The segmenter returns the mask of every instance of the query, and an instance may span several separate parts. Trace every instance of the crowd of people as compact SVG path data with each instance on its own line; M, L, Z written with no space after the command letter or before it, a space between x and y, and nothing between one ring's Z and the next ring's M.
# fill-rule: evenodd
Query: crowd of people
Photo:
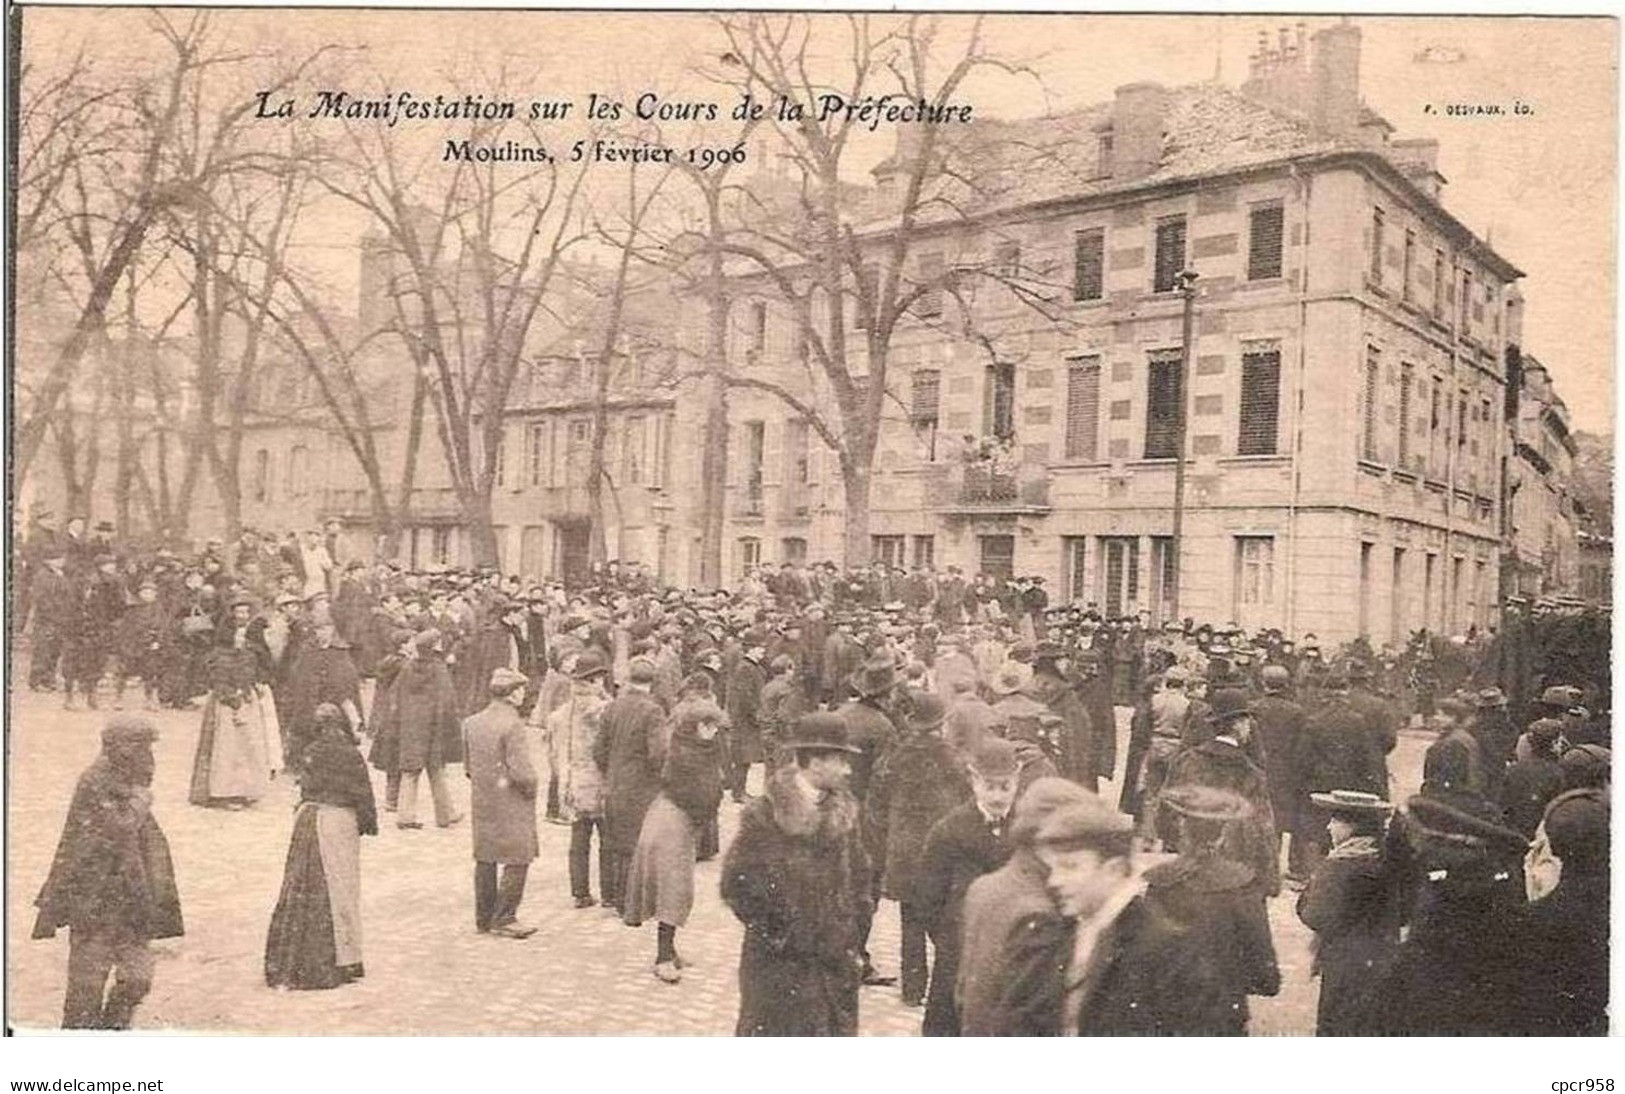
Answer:
M144 943L182 930L168 847L150 814L154 722L129 712L135 683L145 706L196 710L200 723L188 800L198 808L250 809L279 777L296 779L300 801L264 952L267 984L330 989L362 977L359 842L390 820L402 839L420 828L419 791L426 782L435 825L465 823L447 774L460 765L468 785L475 930L519 941L535 932L520 916L542 822L571 828L563 875L578 909L608 904L629 927L654 927L652 977L678 986L685 966L677 940L696 902L695 863L721 857L721 898L743 925L738 1034L855 1034L862 988L896 986L930 1035L1244 1034L1250 997L1275 995L1281 980L1265 907L1288 890L1316 940L1320 1034L1606 1032L1609 715L1599 681L1547 679L1528 723L1513 722L1489 656L1493 634L1446 639L1468 671L1441 676L1426 640L1402 652L1219 625L1107 617L1092 604L1050 605L1041 578L1007 580L927 567L759 567L731 590L666 589L638 564L604 563L578 588L475 568L426 571L344 558L337 528L211 543L192 556L136 551L73 523L36 532L24 549L32 689L119 708L103 727L103 754L80 780L40 907L37 936L71 929L65 1026L126 1026L152 975ZM1387 761L1402 731L1429 735L1421 793L1395 804ZM894 977L867 945L879 901L898 902L902 937ZM736 835L721 847L719 816L725 800L740 807ZM1118 757L1118 710L1126 708L1129 734Z

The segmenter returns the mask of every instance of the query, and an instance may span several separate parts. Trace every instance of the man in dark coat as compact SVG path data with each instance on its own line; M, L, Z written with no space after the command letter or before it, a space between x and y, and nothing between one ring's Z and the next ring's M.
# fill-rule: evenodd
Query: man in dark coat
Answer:
M29 677L29 689L51 691L56 689L58 668L61 664L78 615L78 604L73 580L66 571L66 551L52 544L43 551L42 565L34 575L31 590L31 609L33 617L32 647Z
M862 973L861 924L872 915L869 868L860 831L858 805L847 786L857 747L850 743L844 719L827 712L804 715L786 746L796 761L770 776L764 796L747 804L722 868L721 896L745 928L739 968L740 1010L736 1031L739 1036L854 1036L858 1026L858 991Z
M1524 935L1527 973L1521 978L1525 988L1525 1004L1519 1009L1528 1021L1527 1033L1550 1036L1605 1036L1608 1032L1610 908L1609 873L1609 806L1601 795L1572 794L1552 803L1544 821L1552 851L1563 863L1557 889L1530 906Z
M955 1000L965 895L973 881L1001 867L1009 857L1012 845L1007 836L1010 810L1016 798L1018 769L1015 746L999 738L988 738L970 757L970 783L974 799L954 809L934 825L927 834L918 872L916 895L919 917L923 920L936 953L922 1030L924 1036L958 1036L961 1028Z
M880 655L865 662L852 679L851 686L857 695L842 705L838 711L845 723L850 742L856 750L852 763L851 789L859 803L867 802L871 776L880 759L896 740L896 728L884 708L891 700L896 684L895 662L888 656ZM882 976L874 969L867 950L867 941L872 923L865 921L862 931L864 984L887 986L894 982L894 978ZM871 880L870 909L879 900L879 872Z
M475 869L475 914L477 931L522 940L535 932L535 928L517 923L517 911L523 897L529 866L538 854L535 802L538 780L530 755L524 722L518 711L529 679L507 668L496 668L489 681L490 705L462 722L465 772L470 781L470 808Z
M1302 783L1299 753L1304 744L1307 717L1302 707L1290 697L1291 675L1283 665L1269 664L1262 668L1263 696L1254 703L1256 730L1278 838L1296 830L1297 815L1306 796ZM1289 854L1289 874L1298 881L1307 880L1309 865L1295 836Z
M286 761L289 770L297 771L305 748L315 737L314 711L323 703L330 703L342 710L353 733L361 728L360 680L347 645L332 622L315 626L310 642L300 648L290 668L285 711L281 711ZM258 621L263 632L264 622Z
M118 714L102 729L102 752L79 779L48 878L35 901L39 911L32 938L51 938L61 926L69 929L68 982L64 1007L63 1028L128 1029L134 1010L150 991L154 965L148 942L184 934L180 904L167 842L151 811L156 729L145 718Z
M605 774L605 820L601 853L605 861L605 877L611 880L611 891L602 894L604 903L624 911L625 879L649 807L659 794L661 771L665 753L665 712L650 692L656 676L655 665L646 656L633 657L628 666L628 683L602 712L600 732L594 743L594 761Z
M928 980L926 921L920 910L921 866L926 836L934 824L971 795L957 755L940 734L948 711L940 697L920 692L905 715L905 734L882 758L871 781L865 811L872 861L881 868L881 894L900 903L902 997L907 1006L923 1004Z
M1081 650L1074 659L1074 688L1090 719L1092 740L1094 745L1093 769L1098 778L1109 779L1113 777L1117 761L1117 732L1110 674L1101 670L1111 654L1103 654L1097 649Z
M1180 754L1171 762L1163 799L1173 787L1202 786L1238 795L1249 807L1248 815L1229 826L1225 834L1225 851L1231 858L1251 868L1260 887L1272 897L1280 891L1276 829L1265 774L1243 751L1254 729L1254 713L1245 693L1237 689L1221 689L1213 695L1208 719L1213 738ZM1165 809L1159 817L1159 830L1169 847L1177 844L1178 819Z
M1365 661L1355 660L1348 666L1347 675L1349 683L1348 702L1366 717L1368 731L1372 739L1374 762L1379 765L1382 783L1380 787L1375 787L1370 791L1384 796L1387 792L1388 776L1386 757L1397 745L1397 733L1400 717L1391 704L1375 692L1372 669Z
M1383 755L1370 728L1368 714L1349 701L1347 676L1335 672L1321 678L1322 700L1308 715L1305 735L1299 755L1303 795L1351 789L1386 799L1387 775ZM1300 869L1312 869L1324 852L1326 836L1299 796L1298 817L1302 822L1293 834L1295 845L1301 837L1307 857L1295 863Z
M1025 691L1061 719L1058 764L1061 774L1093 792L1102 774L1109 779L1112 773L1109 769L1103 773L1096 768L1097 761L1105 751L1096 737L1097 730L1089 712L1058 665L1065 654L1061 647L1049 642L1041 642L1035 651L1033 676Z
M767 679L762 664L765 653L765 636L754 632L747 634L742 655L734 668L726 690L731 767L730 795L736 803L743 803L750 766L764 760L759 719L761 693Z

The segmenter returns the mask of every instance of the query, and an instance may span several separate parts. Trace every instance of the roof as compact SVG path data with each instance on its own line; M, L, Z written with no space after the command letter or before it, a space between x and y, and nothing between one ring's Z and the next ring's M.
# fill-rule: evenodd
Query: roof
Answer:
M921 223L939 223L1055 203L1082 202L1111 195L1300 161L1337 157L1359 162L1408 194L1418 208L1429 210L1460 243L1509 279L1522 274L1412 181L1395 161L1363 145L1334 139L1317 132L1307 120L1248 97L1234 88L1208 83L1168 89L1163 156L1153 172L1131 180L1113 179L1101 163L1100 134L1111 126L1113 105L1105 102L1057 114L1018 120L981 120L952 134L943 155L944 169L922 208ZM883 231L888 222L877 219L864 227Z

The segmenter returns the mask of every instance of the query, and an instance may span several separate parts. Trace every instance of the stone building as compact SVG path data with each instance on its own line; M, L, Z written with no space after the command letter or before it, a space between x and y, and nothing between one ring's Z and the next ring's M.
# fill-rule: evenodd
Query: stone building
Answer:
M1179 614L1342 639L1398 643L1419 626L1451 634L1491 620L1498 594L1506 339L1517 322L1516 268L1444 207L1434 141L1404 141L1359 99L1360 29L1346 24L1261 45L1242 87L1126 85L1111 102L1051 118L974 124L966 136L981 185L951 191L960 214L920 228L907 259L919 285L950 269L1007 272L954 295L974 314L966 325L930 293L894 336L870 520L874 556L889 562L957 563L969 571L1044 575L1054 602L1085 602L1160 619L1172 610L1174 467L1179 400L1187 398L1189 456ZM842 497L828 451L771 394L734 393L730 526L735 566L803 556L839 558ZM796 382L794 326L766 288L736 316L734 360ZM1183 304L1176 275L1197 273L1188 396L1179 389ZM965 446L1001 442L1003 463L962 459ZM862 238L878 255L889 239L883 226Z
M1571 431L1568 409L1555 389L1547 369L1536 359L1525 354L1521 359L1521 374L1515 417L1510 423L1513 450L1507 473L1507 492L1510 498L1509 579L1511 586L1505 593L1532 599L1550 596L1573 595L1579 593L1579 516L1577 500L1571 490L1577 449Z

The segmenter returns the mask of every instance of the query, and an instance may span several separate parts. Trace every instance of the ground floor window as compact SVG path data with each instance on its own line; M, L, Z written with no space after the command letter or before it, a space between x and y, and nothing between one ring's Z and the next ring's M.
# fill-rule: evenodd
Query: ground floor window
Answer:
M1073 603L1087 599L1087 590L1085 564L1086 558L1086 536L1062 536L1062 543L1062 599L1063 603Z
M1275 540L1273 536L1236 536L1234 552L1234 621L1246 630L1267 624L1269 614L1275 603L1274 574L1275 552Z
M873 561L892 567L904 565L905 536L899 535L873 535L871 539L871 557Z
M786 537L781 540L781 561L798 565L804 564L807 558L807 543L805 539L800 537Z
M761 544L759 539L755 537L740 537L737 542L738 573L741 580L751 571L755 569L761 563Z
M930 568L934 567L934 535L914 535L912 545L912 561L915 566Z
M980 571L996 578L1010 578L1014 576L1014 537L1010 535L984 535L979 537L980 555Z
M1117 618L1135 613L1138 609L1139 587L1139 559L1140 545L1138 537L1102 537L1100 543L1100 578L1103 587L1100 601L1108 618Z

